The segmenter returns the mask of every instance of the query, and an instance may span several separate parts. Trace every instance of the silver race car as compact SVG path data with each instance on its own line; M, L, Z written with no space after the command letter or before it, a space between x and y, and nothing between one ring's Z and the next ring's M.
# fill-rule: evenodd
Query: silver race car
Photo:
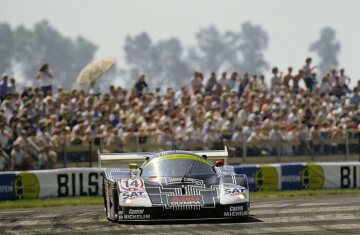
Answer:
M197 151L193 152L183 151L169 151L157 153L135 153L107 154L99 153L99 165L103 173L103 188L104 204L106 215L109 220L120 221L163 220L173 219L177 220L188 219L198 219L247 218L249 214L250 204L248 183L246 175L235 174L230 166L224 165L228 154L226 149L222 151ZM116 164L125 162L129 162L129 168L114 168ZM222 159L213 165L210 160ZM143 162L140 168L136 163L130 162ZM113 167L105 167L106 163Z

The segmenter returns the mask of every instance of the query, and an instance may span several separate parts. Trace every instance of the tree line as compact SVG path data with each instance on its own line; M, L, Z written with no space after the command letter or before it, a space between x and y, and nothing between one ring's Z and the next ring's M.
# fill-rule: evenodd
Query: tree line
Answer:
M201 29L195 34L196 44L188 48L184 47L179 39L175 37L154 41L146 31L133 36L126 36L123 50L125 57L126 67L117 69L111 76L123 76L135 82L140 73L145 73L151 86L171 85L177 87L188 84L192 71L197 70L204 72L219 71L237 71L241 74L246 71L253 73L263 73L269 69L269 62L265 59L264 54L269 45L269 35L262 27L246 21L236 30L220 31L214 24ZM21 71L25 78L28 85L33 84L37 72L42 62L48 62L57 78L56 82L68 89L72 87L78 74L85 65L94 59L98 46L89 40L83 37L72 39L63 35L47 22L44 20L35 24L32 30L21 25L13 30L8 23L0 23L0 72L3 72L16 69ZM325 27L320 32L320 37L309 46L309 50L318 54L320 60L318 68L320 72L324 72L331 68L336 68L338 64L337 56L340 50L340 44L336 37L336 31L330 27ZM104 79L105 83L110 81Z

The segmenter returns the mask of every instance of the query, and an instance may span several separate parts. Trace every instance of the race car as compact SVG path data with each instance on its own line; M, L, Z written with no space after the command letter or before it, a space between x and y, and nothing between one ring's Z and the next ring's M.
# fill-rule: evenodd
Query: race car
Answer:
M175 150L156 153L131 153L113 154L99 153L99 166L103 174L103 189L104 205L106 216L109 220L116 221L172 220L203 219L245 219L249 217L250 199L247 175L235 174L231 166L223 165L228 155L226 147L225 150L197 151L192 152ZM118 163L123 163L124 161L143 162L140 168L136 163L129 163L128 168L114 167ZM112 167L104 167L106 161ZM210 159L215 160L213 164Z

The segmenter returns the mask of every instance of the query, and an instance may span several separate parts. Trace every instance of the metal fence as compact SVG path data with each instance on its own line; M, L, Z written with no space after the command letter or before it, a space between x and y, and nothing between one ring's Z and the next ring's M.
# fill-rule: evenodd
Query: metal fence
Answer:
M268 161L269 162L302 161L334 160L335 159L348 161L353 160L360 161L360 135L359 131L348 131L341 136L335 139L320 138L289 141L284 140L280 141L273 141L269 140L248 142L246 141L232 141L224 137L216 141L210 141L206 142L189 140L176 142L176 148L186 150L222 149L226 146L229 148L230 162L238 164L243 163ZM63 138L61 144L54 149L57 155L57 162L56 167L80 166L93 166L97 165L97 151L106 152L155 152L168 150L172 150L172 136L165 136L163 143L157 142L155 136L141 135L133 133L124 138L120 138L116 136L99 136L76 142L70 142L68 138Z

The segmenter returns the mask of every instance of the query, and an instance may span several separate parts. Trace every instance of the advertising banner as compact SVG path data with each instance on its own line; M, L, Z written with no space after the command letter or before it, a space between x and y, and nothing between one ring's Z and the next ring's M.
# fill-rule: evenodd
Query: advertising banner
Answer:
M328 163L296 163L274 164L245 165L233 166L235 173L242 174L246 174L248 178L250 191L298 190L303 189L319 189L342 188L356 188L360 187L360 162L330 162ZM0 172L0 200L6 200L51 197L84 196L95 195L101 195L102 191L102 178L101 174L97 168L63 168L65 169L4 172Z
M36 198L49 197L81 196L96 195L101 195L102 189L102 177L99 172L98 168L64 168L66 169L44 170L39 170L19 172L4 172L0 173L0 200Z
M356 188L360 187L360 162L330 162L328 163L295 163L273 164L266 165L262 164L256 165L248 165L234 166L235 173L247 175L249 180L249 187L251 191L289 190L310 189L350 188Z

